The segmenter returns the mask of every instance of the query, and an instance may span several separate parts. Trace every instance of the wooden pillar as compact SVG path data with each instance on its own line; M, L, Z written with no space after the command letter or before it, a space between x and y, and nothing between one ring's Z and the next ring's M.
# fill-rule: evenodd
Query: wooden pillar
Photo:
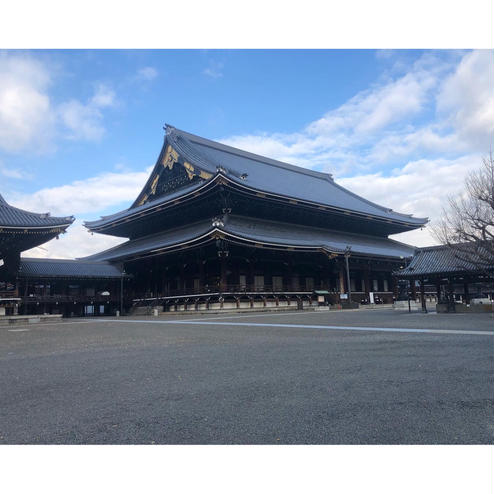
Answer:
M398 299L398 285L397 278L393 276L391 278L393 297L395 301L396 300Z
M179 282L178 287L179 291L185 291L185 275L184 264L183 259L180 259L180 267Z
M456 312L456 305L454 295L454 289L453 282L451 278L452 277L448 277L448 283L447 287L448 293L448 311L452 312Z
M415 282L415 280L413 277L410 281L411 291L411 299L415 301L417 297Z
M254 260L255 259L251 258L249 263L248 274L247 287L247 291L253 291L254 289L254 273L255 271Z
M226 257L223 255L220 259L220 287L219 285L220 292L222 292L226 291L227 285L227 266Z
M339 267L339 289L340 293L347 293L345 279L346 276L345 271L345 267L343 263Z
M201 292L204 290L205 281L204 264L204 260L200 258L198 261L199 273L199 288Z
M363 274L364 286L365 296L368 301L370 298L370 294L369 296L370 290L370 270L368 266L364 270Z
M436 289L437 303L440 303L441 299L441 284L439 280L437 280L436 283Z
M470 304L470 297L468 285L469 285L468 282L464 282L464 296L465 304Z
M234 288L235 292L239 289L238 287L240 283L239 278L240 280L240 275L239 262L238 260L234 261L232 260L230 263L230 268L232 272L232 276Z
M425 296L425 291L424 280L422 279L420 279L420 289L421 299L422 311L426 313L427 313L427 310Z

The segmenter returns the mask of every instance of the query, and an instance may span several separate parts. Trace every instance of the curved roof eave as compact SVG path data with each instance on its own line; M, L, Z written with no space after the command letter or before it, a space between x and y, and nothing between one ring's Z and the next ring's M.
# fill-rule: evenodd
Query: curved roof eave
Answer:
M42 214L28 211L12 206L0 195L0 228L12 230L22 230L26 229L33 230L43 230L51 228L66 228L74 222L75 216L57 217L52 216L48 213Z
M114 222L125 220L126 221L133 217L138 217L167 206L169 202L172 203L186 199L193 195L195 196L198 192L206 192L220 180L223 179L235 185L252 193L259 193L266 194L266 197L278 198L289 201L293 199L292 197L279 194L274 194L263 189L253 188L243 183L242 179L234 175L223 169L216 172L212 178L180 190L134 208L130 208L102 218L98 220L84 222L84 226L89 229L99 229L110 225ZM324 204L303 200L296 199L298 203L316 207L322 207L328 211L333 210L343 213L351 213L381 221L389 221L400 223L419 228L428 222L428 218L416 218L406 215L402 218L393 218L371 215L356 211L342 209Z
M86 221L82 224L87 228L90 229L103 227L109 225L115 221L126 219L134 216L138 217L152 210L158 209L170 202L176 202L177 200L181 200L190 195L198 192L199 189L208 188L214 181L214 177L204 182L200 182L193 184L189 187L178 190L173 193L162 196L152 201L146 203L140 206L132 207L118 212L111 215L102 217L98 220Z
M325 251L331 253L342 254L349 246L353 255L392 258L402 258L414 251L412 247L393 240L362 235L331 232L317 228L300 226L296 228L289 224L281 224L265 220L257 222L253 229L250 219L239 217L229 217L224 221L217 218L210 220L198 222L175 230L127 241L108 250L82 259L90 261L120 261L137 259L162 254L176 250L196 246L222 236L233 243L245 243L271 249L276 249L304 251Z
M315 171L263 157L188 133L167 125L165 140L156 164L145 185L132 205L127 209L94 221L88 221L83 224L89 229L100 229L110 225L115 221L126 219L143 214L202 189L209 183L214 181L218 175L223 175L234 184L251 191L266 194L288 200L295 200L300 203L332 210L351 213L381 221L389 221L402 224L412 228L417 228L423 226L428 222L428 218L417 218L410 215L396 212L372 202L335 183L330 174ZM236 157L251 160L264 164L269 168L275 168L289 174L294 173L300 174L307 179L315 181L308 184L309 190L311 184L322 185L332 187L339 191L344 203L347 198L363 205L361 209L334 204L330 200L324 201L313 200L306 194L302 198L302 193L294 195L287 194L280 190L276 180L265 180L258 184L251 183L247 174L210 157L194 143L211 149L215 149ZM169 143L181 156L195 166L213 175L210 179L176 191L139 206L135 205L151 182L153 176L159 166L165 149ZM331 190L327 190L325 195L321 199L331 194ZM256 170L263 174L263 167ZM263 184L272 184L271 189ZM310 195L310 190L304 191Z

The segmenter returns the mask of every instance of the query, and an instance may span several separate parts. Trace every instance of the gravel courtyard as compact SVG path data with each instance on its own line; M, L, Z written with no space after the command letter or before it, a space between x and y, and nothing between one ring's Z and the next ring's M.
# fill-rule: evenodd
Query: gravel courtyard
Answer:
M494 320L490 314L429 314L398 312L388 309L354 311L186 315L112 319L67 319L60 322L0 327L0 444L493 444L494 432Z

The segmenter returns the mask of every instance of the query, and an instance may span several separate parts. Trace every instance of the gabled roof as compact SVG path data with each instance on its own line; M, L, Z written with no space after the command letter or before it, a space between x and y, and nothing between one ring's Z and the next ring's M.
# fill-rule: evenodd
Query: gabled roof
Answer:
M410 229L422 226L427 222L427 218L415 218L411 215L398 213L367 200L336 184L330 175L275 160L248 152L194 135L167 125L164 145L154 169L141 193L130 208L99 220L85 223L88 228L97 228L119 219L131 216L137 212L144 213L148 210L204 186L204 182L213 181L220 173L232 182L245 189L256 191L313 205L318 205L343 212L352 212L383 221L398 222L405 225ZM211 178L197 182L181 190L173 192L141 205L143 198L163 166L162 162L164 151L170 145L174 151L204 175Z
M20 228L25 229L42 229L56 227L67 227L72 224L75 218L73 216L63 217L53 217L48 213L40 214L27 211L9 205L0 194L0 228L4 227L10 229L16 229Z
M99 262L80 260L50 259L42 258L21 258L18 274L22 277L33 278L95 278L99 279L114 278L120 278L122 275L122 270L118 267L107 262Z
M494 265L488 266L485 260L487 256L481 256L476 251L472 243L472 249L468 248L468 244L462 244L458 247L445 245L434 246L417 249L409 265L405 268L396 272L396 276L407 277L416 277L428 275L446 274L473 272L477 272L486 269L494 270Z
M255 219L230 215L224 217L195 223L179 228L129 241L84 259L96 261L122 261L134 258L155 255L212 241L220 235L232 243L247 244L258 247L273 249L284 249L306 251L325 251L329 253L343 254L349 246L352 254L373 257L402 258L412 256L414 248L405 244L386 238L346 233L311 227L300 226L272 221Z
M167 125L167 137L187 155L192 157L192 153L201 157L200 165L209 169L224 169L228 177L237 182L256 189L284 196L366 214L415 223L420 226L426 222L427 218L414 218L410 215L397 213L390 209L380 206L365 199L336 184L330 174L315 171L268 158L248 152L194 135Z

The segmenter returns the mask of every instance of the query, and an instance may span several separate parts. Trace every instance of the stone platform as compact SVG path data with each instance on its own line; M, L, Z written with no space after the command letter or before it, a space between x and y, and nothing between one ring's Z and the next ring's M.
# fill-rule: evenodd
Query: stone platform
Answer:
M4 326L8 326L18 324L25 324L45 322L54 322L57 320L62 318L62 314L52 315L27 315L5 316L0 316L0 327Z

